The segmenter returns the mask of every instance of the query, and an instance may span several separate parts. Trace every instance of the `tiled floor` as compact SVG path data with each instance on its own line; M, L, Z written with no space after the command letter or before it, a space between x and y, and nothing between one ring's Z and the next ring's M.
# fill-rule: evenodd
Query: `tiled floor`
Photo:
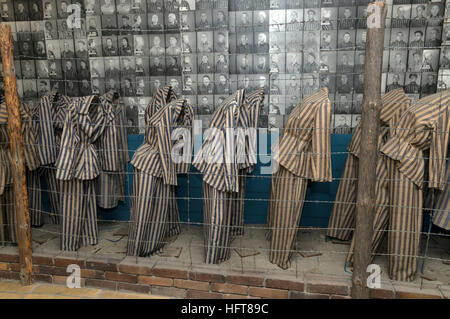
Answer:
M299 274L305 272L350 276L349 269L344 268L345 261L349 246L344 244L337 244L326 240L325 229L304 229L299 232L296 248L299 253L293 255L291 268L282 272ZM265 238L265 230L262 225L246 225L245 235L234 240L231 245L233 249L229 260L218 265L209 265L211 269L218 268L223 269L246 270L270 273L282 271L277 266L270 263L268 259L269 243ZM172 238L165 246L162 253L148 257L153 260L172 263L189 267L197 265L204 265L203 260L204 251L203 232L201 226L183 225L181 233L177 238ZM450 260L450 236L432 235L429 241L429 249L425 250L426 242L426 236L422 236L420 256L427 256L424 266L424 274L427 283L448 285L450 281L449 265L444 264L443 261ZM113 257L125 257L127 238L127 223L99 222L99 241L98 245L81 248L77 253L80 258L94 256L98 254L107 255ZM58 226L46 224L43 228L32 228L33 252L52 253L59 252ZM387 275L387 269L386 242L373 262L381 266L382 281L390 281ZM419 283L423 280L419 272L414 282ZM419 271L421 267L423 259L419 258Z
M156 296L145 294L130 293L90 288L75 288L71 289L63 286L46 284L34 284L30 286L22 286L18 281L0 281L0 299L164 299L165 297Z

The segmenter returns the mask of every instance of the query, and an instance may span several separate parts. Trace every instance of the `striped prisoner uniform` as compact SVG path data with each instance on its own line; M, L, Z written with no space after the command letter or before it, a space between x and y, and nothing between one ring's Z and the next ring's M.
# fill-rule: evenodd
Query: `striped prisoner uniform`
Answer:
M254 154L255 158L246 157L250 162L245 166L249 166L240 171L238 179L240 191L237 193L232 193L237 197L232 202L232 218L231 225L232 223L231 235L232 237L241 236L244 234L244 202L246 182L246 173L253 173L254 166L257 162L256 156L257 152L257 131L259 124L259 118L260 112L263 106L264 96L264 87L245 95L245 99L244 103L248 110L249 116L249 128L255 129L254 136L250 136L246 135L246 142L247 154Z
M70 102L70 98L62 95L56 92L51 93L42 97L38 109L38 115L39 119L37 124L39 157L41 166L39 170L41 176L45 178L49 197L51 213L50 214L52 221L57 224L59 223L60 212L59 195L60 190L59 186L59 182L56 178L56 169L54 165L56 161L59 152L60 142L67 107ZM32 215L31 222L33 226L41 226L44 220L41 212L37 212L36 214Z
M388 167L390 182L389 188L390 196L390 209L388 243L389 267L389 275L393 280L410 281L414 278L417 268L417 259L419 252L420 235L422 228L423 189L425 168L424 151L429 151L429 157L428 172L429 176L428 187L442 191L445 186L446 155L448 146L450 123L450 89L422 98L416 102L401 116L391 137L381 149L381 152L391 159L388 163Z
M8 116L5 102L0 105L0 212L2 224L2 230L4 230L3 226L6 226L6 234L4 234L5 240L9 241L13 243L17 243L16 219L14 205L14 192L11 167L11 163L12 159L10 149L10 142L7 124ZM32 111L27 104L19 103L24 151L24 161L27 174L33 174L38 169L39 164L35 126L32 121ZM38 208L39 202L33 202L36 197L30 194L29 199L29 205L32 214ZM28 184L28 188L32 187L32 184Z
M105 147L111 143L106 139L113 136L118 140L114 143L118 147L115 151L118 162L103 161L99 177L96 181L96 187L97 203L98 207L105 209L112 209L118 206L119 201L125 202L125 189L126 169L129 161L128 146L126 128L126 110L121 98L114 99L113 106L114 117L111 120L111 124L105 128L105 132L111 131L111 133L102 135L106 138L100 138L97 142L97 147L100 153L106 151ZM100 158L105 158L108 156L104 156Z
M240 192L239 173L250 161L246 158L245 142L243 133L249 126L249 114L244 102L244 90L242 89L229 97L218 107L211 120L209 133L205 138L202 148L194 158L193 166L203 174L203 199L205 263L210 264L217 264L230 258L231 233L233 209L233 202L237 197L237 193Z
M145 141L138 149L132 159L131 163L134 168L133 191L127 249L127 255L134 256L147 256L164 247L166 237L177 235L179 231L179 217L176 199L177 174L188 173L190 165L191 143L188 150L189 157L184 162L175 163L172 158L175 143L172 139L172 134L176 128L192 128L194 116L193 108L183 99L175 99L175 95L170 86L166 86L158 91L147 108L146 116L147 126Z
M389 206L390 204L388 162L391 160L382 154L379 154L377 163L376 174L377 178L375 191L376 197L376 209L373 222L373 227L374 231L372 239L372 259L374 258L388 228L389 222ZM396 89L388 93L382 97L382 101L383 105L380 114L381 125L378 143L378 150L385 144L396 124L401 116L411 104L410 98L405 95L403 89ZM344 228L354 228L354 224L356 205L343 206L344 212L348 212L348 206L352 206L350 210L351 214L344 222L348 222L349 219L353 219L351 226L344 225ZM355 243L355 239L353 236L347 259L349 265L353 264L353 255ZM350 149L352 153L356 155L357 161L359 157L360 136L355 142ZM356 191L355 189L354 201L356 202ZM355 185L357 185L357 181L354 181Z
M348 148L349 153L347 159L338 189L335 201L329 222L327 236L343 240L348 240L352 238L355 222L359 156L361 136L361 128L359 123L356 129ZM390 91L382 97L382 107L380 113L380 133L378 141L378 149L385 143L389 133L389 128L393 129L397 120L406 108L410 106L411 100L405 94L402 88ZM387 178L386 159L381 153L378 158L377 167L377 180L376 185L377 211L376 215L380 217L383 225L387 222L388 206L389 202ZM383 232L376 236L381 241Z
M60 249L64 251L74 251L85 245L95 245L98 241L97 212L96 207L95 181L104 165L114 166L117 160L116 130L104 130L108 127L115 128L112 124L115 114L113 110L113 93L109 92L103 96L89 96L74 99L69 105L66 114L61 140L60 151L55 165L57 169L55 177L59 180L61 192L60 197L61 210L60 233ZM103 145L104 149L101 153L96 149L95 144L100 139L104 139Z
M290 260L293 253L304 201L309 180L319 182L328 182L332 181L331 162L330 130L331 118L331 102L328 97L328 88L323 88L305 99L292 110L282 136L278 143L272 147L275 162L279 164L278 171L274 173L272 179L267 221L268 229L267 237L270 241L269 261L284 269L290 268Z

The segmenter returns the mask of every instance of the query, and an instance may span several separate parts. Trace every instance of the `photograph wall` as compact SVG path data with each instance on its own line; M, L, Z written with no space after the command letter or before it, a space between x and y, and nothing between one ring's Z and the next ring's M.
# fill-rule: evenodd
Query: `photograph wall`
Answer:
M120 93L127 107L128 134L140 134L144 132L144 112L152 96L159 87L170 83L178 95L184 97L193 105L199 119L207 126L214 111L228 95L241 87L249 90L265 87L266 97L260 123L263 128L283 128L290 112L302 99L322 87L328 87L333 104L333 133L349 135L360 120L363 86L365 54L367 0L164 0L106 0L64 1L0 0L1 21L10 25L13 33L16 74L20 98L33 105L50 90L71 96L102 94L111 89ZM414 100L450 87L450 5L444 1L402 0L389 0L388 5L383 59L382 94L401 86ZM76 21L74 13L79 9L81 20Z

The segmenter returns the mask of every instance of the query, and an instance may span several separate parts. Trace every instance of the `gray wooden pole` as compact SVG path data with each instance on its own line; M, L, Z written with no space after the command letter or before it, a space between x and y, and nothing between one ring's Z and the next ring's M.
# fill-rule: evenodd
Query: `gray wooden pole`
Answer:
M354 261L351 295L354 298L364 299L369 298L369 288L367 284L367 267L370 263L372 250L373 223L375 208L375 198L376 170L378 154L377 148L379 131L379 122L381 106L381 88L382 66L384 43L384 31L386 12L386 7L383 2L378 1L368 5L368 7L364 84L361 124L361 139L359 165L359 172L356 211L356 219Z
M28 285L32 284L32 265L31 232L25 169L24 152L17 87L15 73L13 55L13 48L10 25L2 24L0 39L2 62L6 104L8 116L8 128L10 141L11 163L12 174L14 189L14 206L16 218L16 225L19 251L20 273L20 277L22 285Z

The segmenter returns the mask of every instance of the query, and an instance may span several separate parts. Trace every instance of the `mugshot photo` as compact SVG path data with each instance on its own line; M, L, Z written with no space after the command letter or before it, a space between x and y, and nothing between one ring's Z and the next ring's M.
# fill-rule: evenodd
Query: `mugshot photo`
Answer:
M213 73L214 67L213 62L214 64L214 56L215 55L211 54L202 53L197 55L198 61L197 66L197 70L199 74L204 73Z
M186 54L188 55L183 55L181 59L182 67L182 72L185 74L192 74L197 73L197 55L195 54Z
M323 31L321 32L320 41L320 49L323 50L336 50L337 48L337 30L329 30L327 31Z
M404 90L405 88L405 93L410 94L420 94L421 86L420 88L421 80L421 73L406 73L405 79L405 83Z
M324 30L332 30L337 28L338 26L338 8L337 8L326 7L321 9L321 29Z
M92 79L93 78L104 78L105 76L105 72L104 59L102 58L92 58L89 60L90 66L90 70Z
M286 54L284 53L279 53L277 54L270 54L270 72L273 73L282 74L286 73L286 64L285 66L286 58Z
M179 21L181 31L195 31L195 12L191 11L187 12L180 12L180 23Z
M213 52L213 45L214 47L213 37L214 35L212 31L205 31L203 32L197 32L197 52L202 53L209 53Z

